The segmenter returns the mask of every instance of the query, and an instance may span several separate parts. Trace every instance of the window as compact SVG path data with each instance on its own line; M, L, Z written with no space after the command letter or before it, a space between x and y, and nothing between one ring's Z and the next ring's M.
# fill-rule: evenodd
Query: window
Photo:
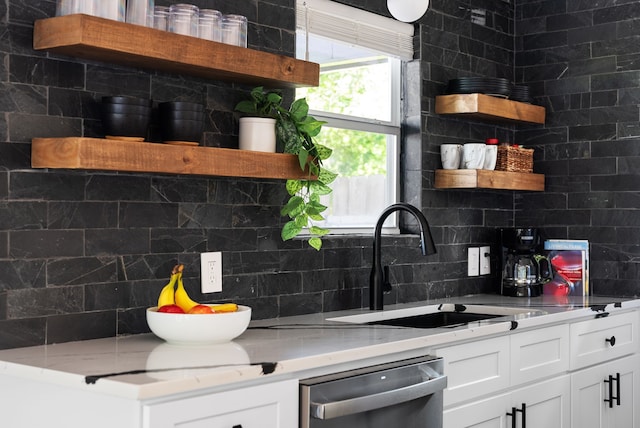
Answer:
M324 163L326 168L340 175L332 186L333 192L322 201L330 208L326 211L326 220L322 226L330 228L333 233L352 233L371 230L383 209L398 200L398 178L401 111L401 60L396 54L403 51L405 58L413 53L412 37L413 26L326 0L297 0L297 57L320 63L320 86L316 88L302 88L297 90L296 97L306 97L313 116L327 122L318 138L319 142L333 149L333 156ZM397 230L397 220L394 215L384 226L388 230Z

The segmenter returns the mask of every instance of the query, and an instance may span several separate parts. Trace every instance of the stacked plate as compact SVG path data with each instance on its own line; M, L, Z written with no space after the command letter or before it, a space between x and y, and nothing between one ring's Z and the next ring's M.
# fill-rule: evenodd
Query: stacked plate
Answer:
M449 81L447 89L447 94L464 94L479 93L497 96L506 97L510 96L512 84L506 79L502 78L474 77L462 77L457 79L453 79Z
M511 89L511 93L509 97L511 100L529 103L531 102L531 98L530 94L529 87L524 85L514 85Z

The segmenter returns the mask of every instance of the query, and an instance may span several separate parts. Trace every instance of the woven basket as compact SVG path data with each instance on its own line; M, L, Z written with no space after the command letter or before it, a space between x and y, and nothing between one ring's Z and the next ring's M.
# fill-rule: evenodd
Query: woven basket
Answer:
M495 170L515 172L533 172L533 155L534 149L527 149L518 147L503 145L499 145L498 149L496 166Z

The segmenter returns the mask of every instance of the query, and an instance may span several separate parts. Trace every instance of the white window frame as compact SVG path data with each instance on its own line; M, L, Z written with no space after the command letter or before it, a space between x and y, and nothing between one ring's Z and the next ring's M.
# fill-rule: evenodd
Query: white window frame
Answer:
M297 30L307 34L312 34L374 50L390 57L393 62L391 78L391 117L389 121L376 120L350 116L315 110L309 112L319 120L326 121L328 127L385 134L395 136L395 144L387 144L387 185L385 189L385 199L392 203L397 202L400 194L400 181L399 177L401 137L402 102L401 59L413 59L413 26L368 12L328 0L297 0ZM329 225L332 234L336 235L369 233L374 224L358 227L344 227ZM399 233L398 217L395 213L388 218L383 229L385 233ZM308 43L304 58L308 60Z

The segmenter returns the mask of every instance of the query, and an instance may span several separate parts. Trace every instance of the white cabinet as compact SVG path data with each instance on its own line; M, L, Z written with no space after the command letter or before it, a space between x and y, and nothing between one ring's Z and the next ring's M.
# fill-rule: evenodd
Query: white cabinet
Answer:
M447 387L444 392L444 406L446 407L453 404L475 398L492 392L499 391L509 386L509 336L495 338L442 348L435 351L436 355L444 358L444 372L447 376Z
M460 406L448 409L444 413L443 424L444 428L506 428L527 426L531 427L552 428L570 428L570 378L567 374L562 376L525 387Z
M578 322L571 325L571 369L573 370L600 363L604 361L638 352L638 317L639 312L634 311Z
M640 419L637 414L640 410L640 357L635 355L577 371L571 375L572 417L572 427L577 428L636 428L640 426Z
M162 403L143 405L143 428L252 428L298 428L298 385L297 380L288 380L194 397L178 399Z

